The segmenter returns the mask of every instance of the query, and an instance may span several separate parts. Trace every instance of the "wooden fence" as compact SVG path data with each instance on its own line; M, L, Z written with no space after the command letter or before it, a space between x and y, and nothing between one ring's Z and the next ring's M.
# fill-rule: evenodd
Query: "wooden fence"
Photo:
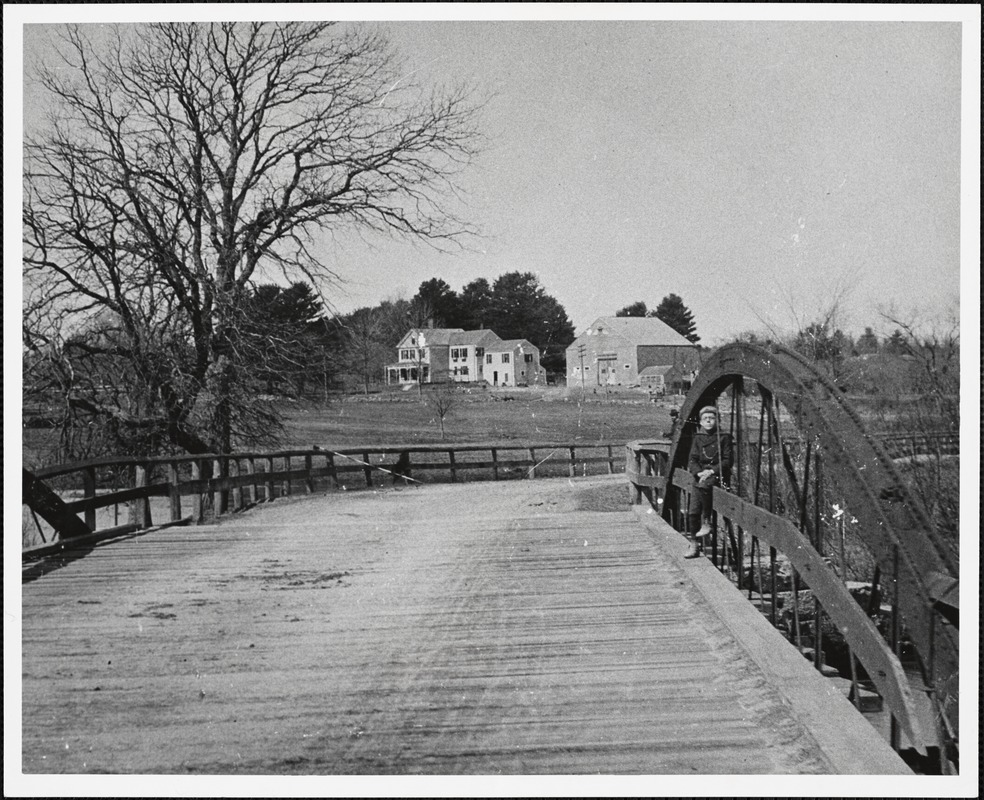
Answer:
M81 515L90 531L116 534L160 525L198 523L284 496L394 484L522 479L622 472L612 444L540 443L519 445L424 445L412 447L367 447L144 458L104 458L38 469L33 474L60 494L70 512ZM113 508L116 512L110 526L101 525L96 511ZM46 546L25 548L25 555L43 555L52 549L51 543ZM151 502L154 497L166 499L163 520L160 505ZM120 524L118 509L125 505L127 519ZM404 469L395 468L400 460Z

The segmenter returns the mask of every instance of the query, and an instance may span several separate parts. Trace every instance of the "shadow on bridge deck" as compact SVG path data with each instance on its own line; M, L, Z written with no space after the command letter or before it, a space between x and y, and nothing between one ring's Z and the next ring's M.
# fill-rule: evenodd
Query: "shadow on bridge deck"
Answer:
M630 510L624 478L616 477L416 487L278 500L216 526L173 528L95 547L88 555L23 585L23 769L25 773L396 774L694 774L907 773L907 768L863 719L706 563L682 562L683 540L658 519Z

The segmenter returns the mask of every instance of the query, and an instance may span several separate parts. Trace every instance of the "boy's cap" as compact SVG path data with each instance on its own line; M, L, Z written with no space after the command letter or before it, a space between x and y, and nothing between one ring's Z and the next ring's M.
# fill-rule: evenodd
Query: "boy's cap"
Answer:
M697 418L703 417L704 415L709 413L714 415L717 419L718 413L716 408L712 406L706 406L701 408Z

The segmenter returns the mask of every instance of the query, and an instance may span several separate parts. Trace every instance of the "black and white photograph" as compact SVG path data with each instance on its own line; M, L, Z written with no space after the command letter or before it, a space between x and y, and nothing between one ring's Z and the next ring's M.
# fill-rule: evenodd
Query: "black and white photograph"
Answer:
M732 796L977 797L979 766L980 314L980 5L738 4L257 4L4 6L4 464L4 796Z

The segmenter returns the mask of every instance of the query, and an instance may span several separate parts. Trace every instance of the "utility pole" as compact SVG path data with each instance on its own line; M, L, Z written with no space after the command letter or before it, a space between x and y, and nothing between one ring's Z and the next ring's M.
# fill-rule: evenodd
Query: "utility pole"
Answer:
M581 386L583 395L585 389L584 372L584 360L586 348L585 344L582 343L578 345L578 352L580 360Z

